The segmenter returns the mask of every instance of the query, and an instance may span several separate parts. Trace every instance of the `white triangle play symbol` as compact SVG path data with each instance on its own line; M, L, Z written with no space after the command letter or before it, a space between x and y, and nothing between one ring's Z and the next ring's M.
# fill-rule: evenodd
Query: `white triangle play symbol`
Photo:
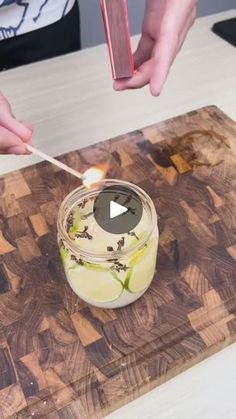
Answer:
M112 201L110 201L110 218L112 219L128 211L128 210L125 206L121 205L116 202Z

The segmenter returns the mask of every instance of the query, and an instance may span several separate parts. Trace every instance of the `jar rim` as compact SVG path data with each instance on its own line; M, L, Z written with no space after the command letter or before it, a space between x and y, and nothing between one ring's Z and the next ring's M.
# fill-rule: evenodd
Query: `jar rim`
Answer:
M57 228L61 238L66 244L69 249L72 253L78 253L84 258L99 262L111 259L120 259L134 253L146 244L156 227L158 230L157 221L157 216L154 204L149 195L142 189L138 186L124 180L110 179L105 179L97 183L94 188L89 189L83 185L77 188L67 195L61 204L58 214ZM144 237L133 246L128 249L115 250L111 252L99 251L92 251L84 248L74 243L74 241L68 235L65 228L65 220L69 214L69 213L78 200L83 200L86 197L97 194L104 186L113 186L115 185L119 185L128 187L138 194L143 204L149 210L151 219L149 227L146 231ZM73 197L76 197L76 200L66 212L65 207L69 204ZM78 194L80 194L79 199L78 198Z

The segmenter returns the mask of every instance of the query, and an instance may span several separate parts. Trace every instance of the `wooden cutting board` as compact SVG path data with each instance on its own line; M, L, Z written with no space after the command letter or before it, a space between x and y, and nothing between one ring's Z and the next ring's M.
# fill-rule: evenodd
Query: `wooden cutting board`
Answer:
M92 159L110 153L111 167L109 176L126 179L145 189L154 200L159 218L160 242L156 276L149 291L133 305L117 310L103 310L91 307L81 301L68 286L59 259L56 240L56 223L58 207L65 196L79 184L78 180L44 162L0 178L0 413L0 417L65 419L98 418L139 396L236 340L236 124L215 107L208 107L64 156L62 160L76 169L84 170Z

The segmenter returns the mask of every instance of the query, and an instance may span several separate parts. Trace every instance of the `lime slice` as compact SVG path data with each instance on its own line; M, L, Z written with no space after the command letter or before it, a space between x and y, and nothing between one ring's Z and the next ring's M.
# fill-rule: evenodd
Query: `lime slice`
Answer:
M65 264L68 260L69 256L67 251L65 247L63 246L65 245L61 245L59 250L61 258L61 260L64 266Z
M128 291L130 291L129 286L130 279L132 274L133 270L134 269L130 268L126 276L124 283L124 288Z
M140 260L149 250L151 243L151 241L150 240L147 244L137 251L129 262L129 266L134 267Z
M134 293L139 293L147 289L151 282L155 273L157 248L155 242L150 241L147 246L141 249L137 252L129 263L129 265L131 268L127 275L125 282L125 287L129 292Z
M101 267L102 270L91 268L91 265L88 269L86 266L77 266L77 269L70 270L68 273L69 281L74 291L84 299L88 301L93 301L98 303L102 303L111 302L117 300L121 295L123 291L123 287L121 282L115 278L109 270Z
M74 212L73 217L73 223L69 230L69 236L72 238L74 238L76 233L80 230L81 216L79 212L77 211L78 212Z
M135 236L133 239L130 243L128 247L131 247L137 244L137 242L143 239L145 235L145 232L141 232L138 236L137 234L138 240Z
M108 270L107 268L100 266L99 265L87 262L84 262L84 264L82 266L87 269L92 271L99 272L107 272ZM78 268L78 263L74 263L69 269L69 271L74 270Z
M87 262L83 265L89 270L91 270L97 272L108 272L108 268L103 267L99 265Z
M155 269L152 268L148 269L143 269L142 267L138 266L139 267L135 267L128 273L126 282L125 287L129 292L134 293L139 293L145 290L149 286L154 274Z

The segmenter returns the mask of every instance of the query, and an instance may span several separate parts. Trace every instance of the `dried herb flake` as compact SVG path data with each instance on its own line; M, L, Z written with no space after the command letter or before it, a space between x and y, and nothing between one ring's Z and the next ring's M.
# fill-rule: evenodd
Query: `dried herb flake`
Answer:
M112 246L108 246L107 249L108 252L113 252L114 250Z
M93 215L93 211L91 212L90 212L86 214L84 214L81 216L81 220L85 220L91 216Z
M74 220L74 216L72 212L71 212L67 218L66 223L66 228L67 234L68 234L70 230L73 225Z
M94 239L93 238L93 236L92 235L88 233L88 226L85 226L83 231L80 231L77 233L75 235L76 238L84 238L90 240Z
M71 260L77 263L78 265L83 266L84 264L84 263L80 257L79 259L74 255L72 253L71 258Z
M126 265L118 262L117 263L113 263L115 264L113 265L109 268L113 271L115 271L119 273L122 271L127 272L127 270L130 268Z
M88 201L88 199L85 199L80 203L78 205L79 208L84 209Z
M128 235L134 237L139 241L139 237L137 236L135 232L128 232Z
M117 251L121 251L125 244L125 239L123 236L117 243L117 247L118 245L117 250Z

